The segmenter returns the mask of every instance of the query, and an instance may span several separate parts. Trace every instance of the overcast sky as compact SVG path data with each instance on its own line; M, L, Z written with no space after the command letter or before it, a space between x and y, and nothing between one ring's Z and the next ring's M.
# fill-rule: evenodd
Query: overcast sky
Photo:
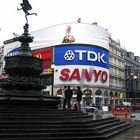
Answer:
M140 4L140 0L28 0L32 6L32 10L29 12L37 12L38 16L33 15L28 17L30 26L30 32L38 30L42 28L47 27L54 25L63 23L76 22L78 18L81 18L83 23L90 23L97 22L99 26L100 26L108 30L111 34L112 38L116 40L119 39L122 45L127 51L131 51L135 53L135 55L140 56ZM1 4L0 5L0 29L1 27L0 36L0 46L4 40L9 39L14 36L11 34L14 32L18 34L22 34L23 30L23 26L25 22L24 14L23 11L17 11L17 7L20 7L20 3L22 3L22 0L0 0Z

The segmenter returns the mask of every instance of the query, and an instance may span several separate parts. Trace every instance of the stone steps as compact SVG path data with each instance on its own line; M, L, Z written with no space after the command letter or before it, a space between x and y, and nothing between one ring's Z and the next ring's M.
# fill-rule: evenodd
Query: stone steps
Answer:
M118 133L134 126L133 124L124 122L119 120L118 118L112 117L105 118L99 119L95 119L91 113L90 115L87 113L79 112L72 110L64 110L48 109L44 106L37 106L39 107L31 106L2 106L1 104L0 109L0 139L3 140L65 140L70 140L95 139L106 139L114 135L118 134Z

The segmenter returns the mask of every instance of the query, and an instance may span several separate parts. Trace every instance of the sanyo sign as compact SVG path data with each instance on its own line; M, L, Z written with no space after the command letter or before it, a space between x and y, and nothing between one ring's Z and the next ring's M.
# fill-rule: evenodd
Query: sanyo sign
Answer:
M90 45L70 45L68 46L58 46L56 47L54 53L55 63L57 71L57 74L55 74L55 80L56 84L77 84L90 85L90 86L97 85L95 86L101 85L108 86L109 80L108 72L109 66L108 67L109 62L108 57L109 59L109 55L108 50L105 49L98 46Z

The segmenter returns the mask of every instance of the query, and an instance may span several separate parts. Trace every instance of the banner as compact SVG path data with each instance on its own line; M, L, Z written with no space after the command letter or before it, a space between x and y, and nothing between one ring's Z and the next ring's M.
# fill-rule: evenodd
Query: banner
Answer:
M54 56L55 60L55 65L84 65L95 66L102 67L108 69L109 69L109 55L108 50L102 48L98 46L99 47L92 45L71 45L67 46L59 46L55 47L55 52Z

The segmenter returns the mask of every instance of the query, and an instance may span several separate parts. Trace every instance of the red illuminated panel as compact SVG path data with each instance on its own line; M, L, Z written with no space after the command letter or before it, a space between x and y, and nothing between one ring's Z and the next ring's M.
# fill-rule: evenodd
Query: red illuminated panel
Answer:
M44 60L43 64L43 68L49 68L51 66L53 58L53 49L51 48L44 48L46 49L34 50L32 53L32 55L38 58L40 58Z
M0 79L5 79L9 77L9 74L0 74Z

